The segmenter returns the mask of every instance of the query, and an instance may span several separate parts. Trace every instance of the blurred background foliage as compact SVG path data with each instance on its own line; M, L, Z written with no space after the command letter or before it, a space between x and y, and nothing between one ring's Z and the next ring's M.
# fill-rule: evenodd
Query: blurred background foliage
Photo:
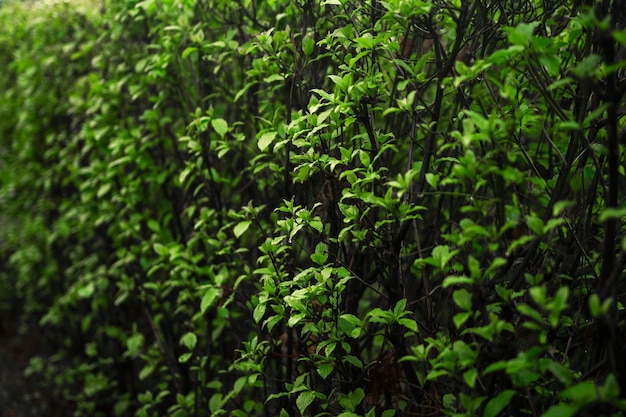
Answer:
M624 1L504 0L398 0L361 2L353 0L194 0L92 1L4 3L0 10L0 310L19 313L27 326L38 327L56 354L32 360L28 372L45 381L55 395L72 403L75 416L330 415L334 416L617 415L625 409L626 367L624 361L624 239L626 41Z

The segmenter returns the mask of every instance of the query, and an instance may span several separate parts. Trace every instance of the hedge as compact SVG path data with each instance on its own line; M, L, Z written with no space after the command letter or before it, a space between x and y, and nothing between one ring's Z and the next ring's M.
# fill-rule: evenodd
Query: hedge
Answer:
M623 1L571 2L560 0L398 0L362 2L355 0L181 0L75 0L3 4L0 10L0 231L2 311L16 310L43 332L57 354L32 360L28 371L46 381L56 395L74 404L75 416L380 416L617 415L626 409L624 346L625 159L626 9Z

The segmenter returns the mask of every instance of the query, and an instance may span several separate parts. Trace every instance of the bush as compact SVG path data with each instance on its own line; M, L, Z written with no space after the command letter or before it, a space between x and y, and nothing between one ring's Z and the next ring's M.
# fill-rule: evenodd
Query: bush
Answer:
M145 0L101 3L8 4L1 8L0 57L2 180L2 286L10 293L4 298L38 321L59 353L48 360L34 360L30 370L48 377L59 395L76 403L76 416L299 415L381 416L404 415L612 415L624 409L623 321L624 187L626 12L618 1L589 6L558 1L349 1L181 2Z

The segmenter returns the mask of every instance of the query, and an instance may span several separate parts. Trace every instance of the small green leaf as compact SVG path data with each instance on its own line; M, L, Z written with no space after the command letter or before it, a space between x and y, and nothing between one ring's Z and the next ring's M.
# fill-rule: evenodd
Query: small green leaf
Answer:
M296 325L305 318L306 318L306 313L293 313L295 314L291 314L288 320L287 324L289 327L293 327Z
M182 56L182 58L183 60L187 58L191 53L196 52L198 48L196 47L188 47L183 51Z
M313 52L315 45L315 41L310 35L306 35L303 39L302 44L302 49L305 56L309 57Z
M204 314L206 310L210 307L215 303L219 296L221 291L216 287L210 286L203 295L200 306L200 310L201 314Z
M370 167L371 162L370 157L368 153L362 150L359 150L359 158L361 162L362 166L367 168Z
M95 288L95 284L92 282L90 282L85 285L81 287L79 287L77 291L77 295L81 298L88 298L92 296L94 292Z
M393 315L397 318L401 317L406 308L406 306L407 300L403 298L399 300L396 304L394 308Z
M515 395L517 391L511 390L505 390L486 404L484 412L483 417L495 417L501 413L509 404L511 400Z
M475 383L478 373L477 369L476 368L472 368L463 373L463 377L466 383L470 388L474 388Z
M315 397L315 393L311 391L304 391L299 394L297 399L296 400L296 404L300 413L300 414L304 415L306 410L310 404L314 401Z
M398 320L398 324L399 324L414 332L418 333L418 326L415 320L407 318L401 318Z
M575 401L580 404L590 403L598 399L598 390L596 384L591 381L584 381L573 386L561 392L561 396L565 399L569 399Z
M249 227L251 223L251 221L243 221L237 224L236 224L234 228L233 227L233 232L236 238L239 238L242 234L246 232Z
M259 303L255 308L253 314L253 319L258 323L262 320L264 316L266 311L267 305L266 303Z
M584 78L592 78L597 72L601 62L602 62L602 58L596 54L590 54L581 60L573 69L572 67L572 71L577 77Z
M504 370L506 369L508 365L507 361L502 360L493 363L488 366L485 369L481 374L486 375L490 373L499 371Z
M533 31L539 24L539 22L532 22L530 23L522 23L518 24L515 28L504 28L508 33L508 39L511 44L514 45L528 46L530 40L533 35Z
M224 119L220 118L216 118L211 120L211 124L214 130L223 138L226 134L228 130L228 124Z
M608 403L612 402L618 399L620 392L620 387L618 382L616 378L613 374L609 374L606 379L604 384L599 389L600 399Z
M359 369L363 369L363 365L362 361L358 358L352 355L347 355L343 357L343 362L347 362Z
M160 231L160 226L159 222L153 219L151 219L147 221L147 225L150 230L156 233Z
M472 296L470 292L463 288L462 289L456 290L453 294L453 298L458 307L466 311L470 311L472 307Z
M525 315L530 317L540 324L543 324L543 320L541 314L536 310L526 304L521 304L517 305L517 310L521 313Z
M558 75L561 67L561 60L557 55L553 54L541 54L538 59L541 64L545 67L552 76Z
M546 300L546 287L544 286L537 286L530 288L529 293L534 301L539 305L542 306L545 304Z
M325 379L332 373L334 369L334 364L324 363L317 366L317 371L322 378Z
M444 289L454 285L473 284L474 280L468 277L464 276L447 276L444 280L442 286Z
M360 319L354 315L350 314L343 314L339 316L338 323L340 330L344 332L349 334L355 329L360 329L363 325Z
M364 400L365 394L362 388L357 388L356 390L348 394L343 396L339 398L340 405L344 407L348 412L354 412L359 404Z
M367 49L372 49L375 45L375 41L371 33L367 32L363 36L355 38L354 41L355 42L361 47Z
M573 380L573 375L570 369L569 369L557 362L553 360L549 360L547 364L547 368L563 385L567 386L571 384Z
M178 359L179 363L185 363L189 361L193 355L193 353L191 352L187 352L182 354L181 354Z
M143 334L139 333L136 333L127 339L127 349L128 353L132 356L135 356L141 348L143 346L144 338Z
M233 391L236 393L238 393L243 389L247 382L248 378L247 376L240 376L235 382L233 386Z
M526 219L527 223L529 227L536 235L540 236L544 234L544 227L543 222L540 218L528 215L527 214Z
M185 346L186 347L190 350L194 349L197 343L197 337L193 332L189 332L182 336L180 340L180 344Z
M278 132L274 131L269 131L264 133L258 138L258 142L257 147L258 145L259 150L263 152L266 151L269 146L275 138Z
M453 320L456 328L458 329L470 318L471 314L471 312L465 312L461 313L455 314Z
M140 371L138 376L140 381L142 381L149 377L154 371L156 367L156 363L148 363Z
M280 74L271 74L263 79L264 82L269 84L270 83L280 81L284 81L284 76Z
M323 230L324 225L323 224L321 220L317 219L314 219L309 222L309 226L314 229L318 232L321 233Z
M541 417L570 417L575 416L580 406L575 405L563 404L558 404L550 408L544 413L543 413Z
M599 219L600 222L604 222L610 219L620 219L625 216L626 216L626 208L607 208L600 212Z
M169 250L165 245L158 243L154 243L153 246L154 251L159 255L163 257L167 257L169 254Z

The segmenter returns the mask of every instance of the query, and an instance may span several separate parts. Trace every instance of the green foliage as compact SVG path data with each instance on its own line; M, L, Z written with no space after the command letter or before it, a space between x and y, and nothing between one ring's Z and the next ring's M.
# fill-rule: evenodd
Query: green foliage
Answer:
M34 360L30 370L48 379L56 394L76 403L76 416L316 415L358 416L429 415L616 415L625 409L626 368L623 364L624 220L626 13L618 1L588 6L560 1L281 1L129 1L4 4L0 10L0 203L2 309L17 309L40 324L58 353L45 361Z

